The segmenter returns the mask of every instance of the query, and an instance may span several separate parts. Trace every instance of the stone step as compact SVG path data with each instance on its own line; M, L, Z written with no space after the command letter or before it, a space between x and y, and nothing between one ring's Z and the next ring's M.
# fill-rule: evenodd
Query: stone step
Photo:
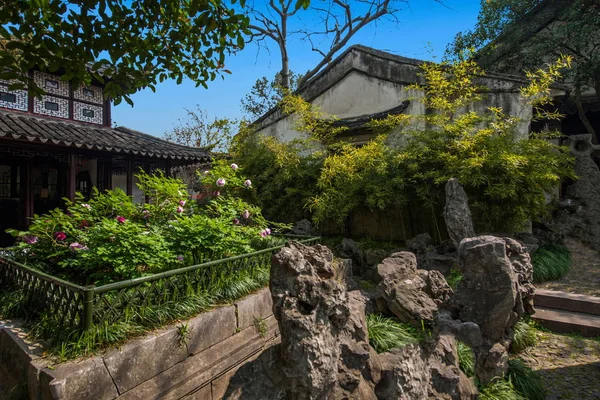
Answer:
M536 313L531 317L548 330L559 333L575 333L587 337L600 337L600 316L553 309L541 307L536 307Z
M536 307L541 307L587 314L600 315L600 298L591 296L570 293L559 291L540 289L536 289L534 303Z

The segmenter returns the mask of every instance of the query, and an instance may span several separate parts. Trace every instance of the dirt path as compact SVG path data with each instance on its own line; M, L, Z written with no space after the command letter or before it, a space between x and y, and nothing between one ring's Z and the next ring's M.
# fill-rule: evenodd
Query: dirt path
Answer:
M583 338L538 331L538 344L520 354L525 363L542 375L546 381L548 392L547 400L585 400L600 399L600 340Z
M564 277L559 280L535 285L541 288L595 296L600 297L600 252L594 250L576 240L571 238L566 238L565 243L571 252L572 262L570 270Z

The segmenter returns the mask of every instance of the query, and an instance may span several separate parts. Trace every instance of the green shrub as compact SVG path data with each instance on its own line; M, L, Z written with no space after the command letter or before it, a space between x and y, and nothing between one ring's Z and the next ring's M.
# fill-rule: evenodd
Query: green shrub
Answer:
M448 285L454 290L455 290L462 278L462 275L460 271L456 269L452 268L450 272L450 274L447 280Z
M470 347L463 343L457 340L457 348L459 363L459 368L469 377L473 377L475 369L475 356L473 351Z
M479 398L481 400L529 400L515 389L514 385L510 381L499 378L497 378L485 387L480 389Z
M563 245L550 244L542 246L533 254L532 258L534 282L539 283L547 281L556 280L562 278L569 270L571 263L571 254L567 247Z
M273 243L268 226L282 228L281 224L271 224L262 216L260 208L249 204L242 197L252 192L252 183L241 176L240 168L221 161L215 162L213 170L202 176L203 194L198 202L191 201L183 181L161 175L148 175L142 171L138 175L140 188L148 201L138 205L120 189L110 190L101 193L96 189L88 202L78 193L75 202L67 201L67 210L55 209L44 215L35 215L28 230L23 232L11 230L12 234L19 238L15 252L17 260L58 277L83 285L100 285L201 263L205 261L248 253Z
M527 400L544 400L546 396L545 384L543 378L536 372L523 363L523 361L519 359L511 359L509 362L509 367L506 378L510 382L511 382L514 388L524 396Z
M519 320L515 326L514 330L514 334L510 349L512 353L519 353L527 348L535 345L537 341L536 329L529 322L524 320Z
M395 319L385 317L380 314L371 314L367 316L367 325L370 345L379 353L385 352L395 348L400 348L412 343L419 343L421 336L418 331L406 323L402 323Z

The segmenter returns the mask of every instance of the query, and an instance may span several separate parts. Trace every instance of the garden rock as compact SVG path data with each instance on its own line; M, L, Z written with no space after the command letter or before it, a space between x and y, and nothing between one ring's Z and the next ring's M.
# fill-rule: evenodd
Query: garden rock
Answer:
M471 215L468 203L468 198L463 188L460 184L457 179L453 178L446 183L445 189L446 197L446 202L444 210L444 217L449 235L455 246L458 246L463 239L475 236Z
M410 344L402 348L395 349L379 355L381 363L381 379L375 388L378 399L402 399L413 400L428 399L427 389L430 383L430 376L427 361L427 357L423 349L417 344Z
M295 235L316 236L318 235L318 231L317 231L309 220L305 219L304 219L295 223L290 232Z
M540 240L531 233L526 232L522 232L515 235L515 239L523 243L526 248L528 253L531 255L539 248L540 244Z
M559 211L552 226L564 235L573 235L597 250L600 250L600 170L592 158L594 153L598 154L600 150L600 145L593 145L591 134L569 136L570 150L575 159L574 171L579 178L566 188L565 199L561 202Z
M426 265L427 263L426 254L434 249L432 237L427 233L423 233L418 235L413 238L406 241L406 246L408 250L414 253L417 259L417 264L419 268L424 269L429 269Z
M377 288L378 292L385 301L387 306L401 321L409 323L416 327L421 327L422 322L432 322L435 315L439 309L439 305L443 304L452 292L442 275L436 271L417 270L417 263L415 255L409 252L398 252L385 259L377 266L380 282Z
M524 313L533 311L532 303L534 288L532 284L532 267L529 255L523 245L516 240L491 236L480 236L462 240L459 249L459 266L462 276L452 300L453 310L460 321L470 321L478 325L481 333L481 342L479 346L475 346L475 330L470 330L474 337L464 342L473 346L476 357L476 374L482 383L488 383L492 378L501 376L508 366L508 349L515 324ZM458 333L460 325L453 326L447 320L447 315L441 315L438 320L446 318L445 328Z
M361 270L365 262L364 259L364 254L360 244L353 240L348 238L344 238L340 244L336 248L336 252L340 258L352 259L352 269L353 275L360 275Z
M452 335L441 335L433 342L422 346L411 344L399 349L395 349L379 355L382 369L381 378L375 389L377 395L379 399L448 399L476 399L477 391L474 385L458 367L458 357L456 343Z
M279 324L282 341L280 348L279 367L285 391L289 399L338 399L351 397L376 398L373 389L379 374L376 360L372 360L364 314L365 300L357 291L349 295L343 282L336 280L332 253L327 247L318 245L311 248L292 241L273 256L270 284L273 301L273 312ZM371 377L367 382L365 376Z

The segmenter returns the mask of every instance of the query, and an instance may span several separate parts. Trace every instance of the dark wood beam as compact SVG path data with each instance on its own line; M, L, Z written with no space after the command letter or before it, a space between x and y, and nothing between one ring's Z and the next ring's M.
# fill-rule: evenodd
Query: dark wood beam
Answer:
M77 154L69 153L68 158L67 178L66 183L66 196L69 200L73 201L75 198L76 186L77 164L78 157Z
M25 219L24 224L25 227L29 226L29 225L34 214L33 182L32 176L33 158L27 158L24 171L22 183L23 184L24 206L24 215Z
M128 196L132 196L133 194L133 160L129 157L126 161L127 175L126 188L126 192Z

